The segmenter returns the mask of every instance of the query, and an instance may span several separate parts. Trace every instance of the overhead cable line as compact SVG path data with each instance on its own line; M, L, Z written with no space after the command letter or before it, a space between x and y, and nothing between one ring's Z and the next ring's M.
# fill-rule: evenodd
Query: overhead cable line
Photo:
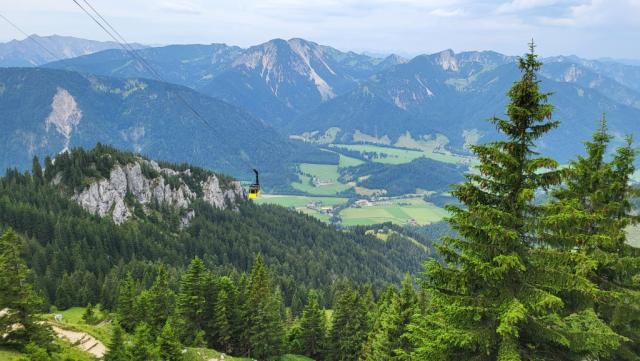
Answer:
M147 70L152 77L159 81L167 83L167 82L154 68L129 45L114 27L110 25L98 11L85 0L84 1L95 14L95 16L88 10L84 7L76 0L71 0L86 14L106 33L117 43L135 60ZM215 130L185 98L177 90L175 94L186 107L200 120L211 129L215 131ZM103 20L106 26L99 21L97 17ZM122 41L114 34L115 32L122 40ZM106 28L112 28L113 32Z
M86 14L117 43L135 60L146 69L149 74L157 80L166 83L170 83L165 80L159 72L131 46L115 27L111 25L101 13L96 10L87 0L81 0L86 4L86 8L83 6L76 0L71 0ZM205 119L204 119L196 109L176 90L175 94L186 107L200 120L215 133L218 131ZM238 158L251 169L256 167L241 157ZM87 8L89 8L94 14L91 13ZM102 20L103 24L98 19Z
M53 60L59 60L57 56L45 46L37 39L34 37L29 35L18 26L1 13L0 17L4 20L15 29L25 36L25 38L29 39L35 43L40 47L45 50L48 54L52 56Z

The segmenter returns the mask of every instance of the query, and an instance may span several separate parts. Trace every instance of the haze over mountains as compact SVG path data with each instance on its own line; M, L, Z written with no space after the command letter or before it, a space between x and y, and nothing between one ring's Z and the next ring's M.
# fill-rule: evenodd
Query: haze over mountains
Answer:
M243 108L287 135L315 132L321 136L330 128L340 128L334 141L349 142L364 140L394 145L409 132L414 142L432 138L438 133L447 137L451 149L464 153L464 143L477 140L478 136L492 137L493 127L485 119L504 114L504 92L519 75L515 65L516 58L490 51L454 53L451 49L428 55L421 55L409 60L393 55L386 58L378 58L342 51L301 39L276 39L245 49L220 44L204 45L183 45L144 49L140 53L164 73L169 81L185 85ZM604 62L559 56L546 59L542 72L544 89L555 93L551 100L556 106L556 116L562 123L560 130L545 143L548 150L564 162L581 150L581 140L589 136L602 113L606 113L614 131L623 134L634 132L640 116L640 67L611 62ZM145 70L120 50L111 50L46 65L52 67L119 77L149 77Z
M67 36L52 35L50 36L40 36L36 34L32 34L28 38L21 40L13 40L6 43L0 43L0 66L38 66L49 62L90 54L108 49L119 48L118 44L114 42L106 42L90 40ZM134 43L130 45L136 50L145 46Z
M5 69L0 72L0 103L3 109L2 127L13 140L3 142L2 150L15 155L4 159L2 166L27 166L31 155L56 153L68 146L91 146L98 141L172 161L186 161L238 175L246 173L247 164L265 164L282 178L291 179L293 158L300 162L337 162L337 156L285 139L291 137L313 143L355 143L364 142L408 148L437 147L458 153L467 153L465 145L494 137L496 131L486 119L504 114L505 92L519 75L515 62L517 58L490 51L457 53L449 50L408 59L393 55L382 58L342 51L302 39L276 39L245 49L224 44L196 45L175 45L143 48L138 51L170 84L147 80L152 77L142 65L120 49L108 49L115 44L52 36L65 60L49 63L38 69ZM637 132L640 115L640 67L613 62L559 56L546 59L541 72L543 89L554 93L550 100L556 107L555 117L562 121L560 129L545 139L542 150L564 162L582 150L582 140L589 137L602 114L606 113L611 129L618 137ZM3 65L36 65L46 61L35 42L24 40L0 45L5 52ZM54 129L50 120L60 103L66 107L68 124ZM214 131L202 124L174 94L181 93L212 125Z

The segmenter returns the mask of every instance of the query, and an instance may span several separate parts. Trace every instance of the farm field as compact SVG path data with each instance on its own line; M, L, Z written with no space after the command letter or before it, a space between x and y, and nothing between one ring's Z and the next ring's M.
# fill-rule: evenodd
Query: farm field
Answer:
M410 223L412 219L418 224L422 225L440 221L448 213L443 209L425 201L420 198L413 198L411 199L403 199L393 200L385 204L375 203L371 206L366 206L359 208L352 207L344 209L340 213L342 220L342 224L347 226L356 225L367 225L386 222L390 222L401 225Z
M367 152L372 153L386 154L386 157L374 158L370 161L388 164L401 164L411 162L411 161L421 157L425 157L442 162L456 164L467 162L469 158L452 154L446 154L421 150L416 150L397 148L363 144L331 144L330 147L334 147L338 149L344 149L363 153Z
M310 164L304 163L300 165L300 171L305 174L299 174L300 182L292 182L291 186L295 189L311 195L324 196L332 196L353 187L353 185L340 183L337 180L339 176L338 169L338 165L318 164ZM312 184L312 177L317 178L320 182L327 183L316 185Z
M359 159L339 154L339 166L340 168L353 167L360 165L364 163L365 162Z
M326 223L330 223L331 215L322 212L321 207L333 207L345 204L348 200L347 198L333 197L304 196L292 195L275 195L265 194L256 200L255 203L260 204L273 204L283 206L289 208L293 207L298 211L312 216ZM310 203L316 203L320 209L311 209L306 206Z

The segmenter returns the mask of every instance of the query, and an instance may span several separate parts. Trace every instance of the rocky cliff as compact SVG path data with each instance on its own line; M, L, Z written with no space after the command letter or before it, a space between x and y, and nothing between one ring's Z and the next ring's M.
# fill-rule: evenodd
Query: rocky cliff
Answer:
M235 181L222 185L219 177L212 173L196 183L199 189L191 189L184 180L192 177L191 170L177 171L173 169L160 167L156 162L140 158L133 162L123 165L117 164L112 168L109 178L97 180L85 187L74 191L73 199L85 209L102 217L110 216L116 224L122 224L133 215L132 202L139 202L145 209L154 204L168 205L182 211L182 225L187 225L195 215L194 211L190 209L190 205L195 199L199 198L219 209L234 208L240 202L246 199L246 194L239 182Z

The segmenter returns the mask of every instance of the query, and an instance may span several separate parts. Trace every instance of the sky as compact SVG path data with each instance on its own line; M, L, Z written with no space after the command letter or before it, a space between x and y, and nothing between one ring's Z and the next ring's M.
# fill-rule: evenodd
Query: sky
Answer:
M224 43L246 47L273 39L299 37L343 50L383 54L396 53L406 56L452 49L457 52L468 50L493 50L510 55L519 55L527 50L527 44L533 37L538 45L538 52L544 56L563 55L576 55L587 58L640 59L640 0L330 0L87 0L130 42L158 45L181 43ZM110 40L106 34L70 0L0 0L0 12L29 33L66 35L99 40ZM0 41L25 38L0 19Z

